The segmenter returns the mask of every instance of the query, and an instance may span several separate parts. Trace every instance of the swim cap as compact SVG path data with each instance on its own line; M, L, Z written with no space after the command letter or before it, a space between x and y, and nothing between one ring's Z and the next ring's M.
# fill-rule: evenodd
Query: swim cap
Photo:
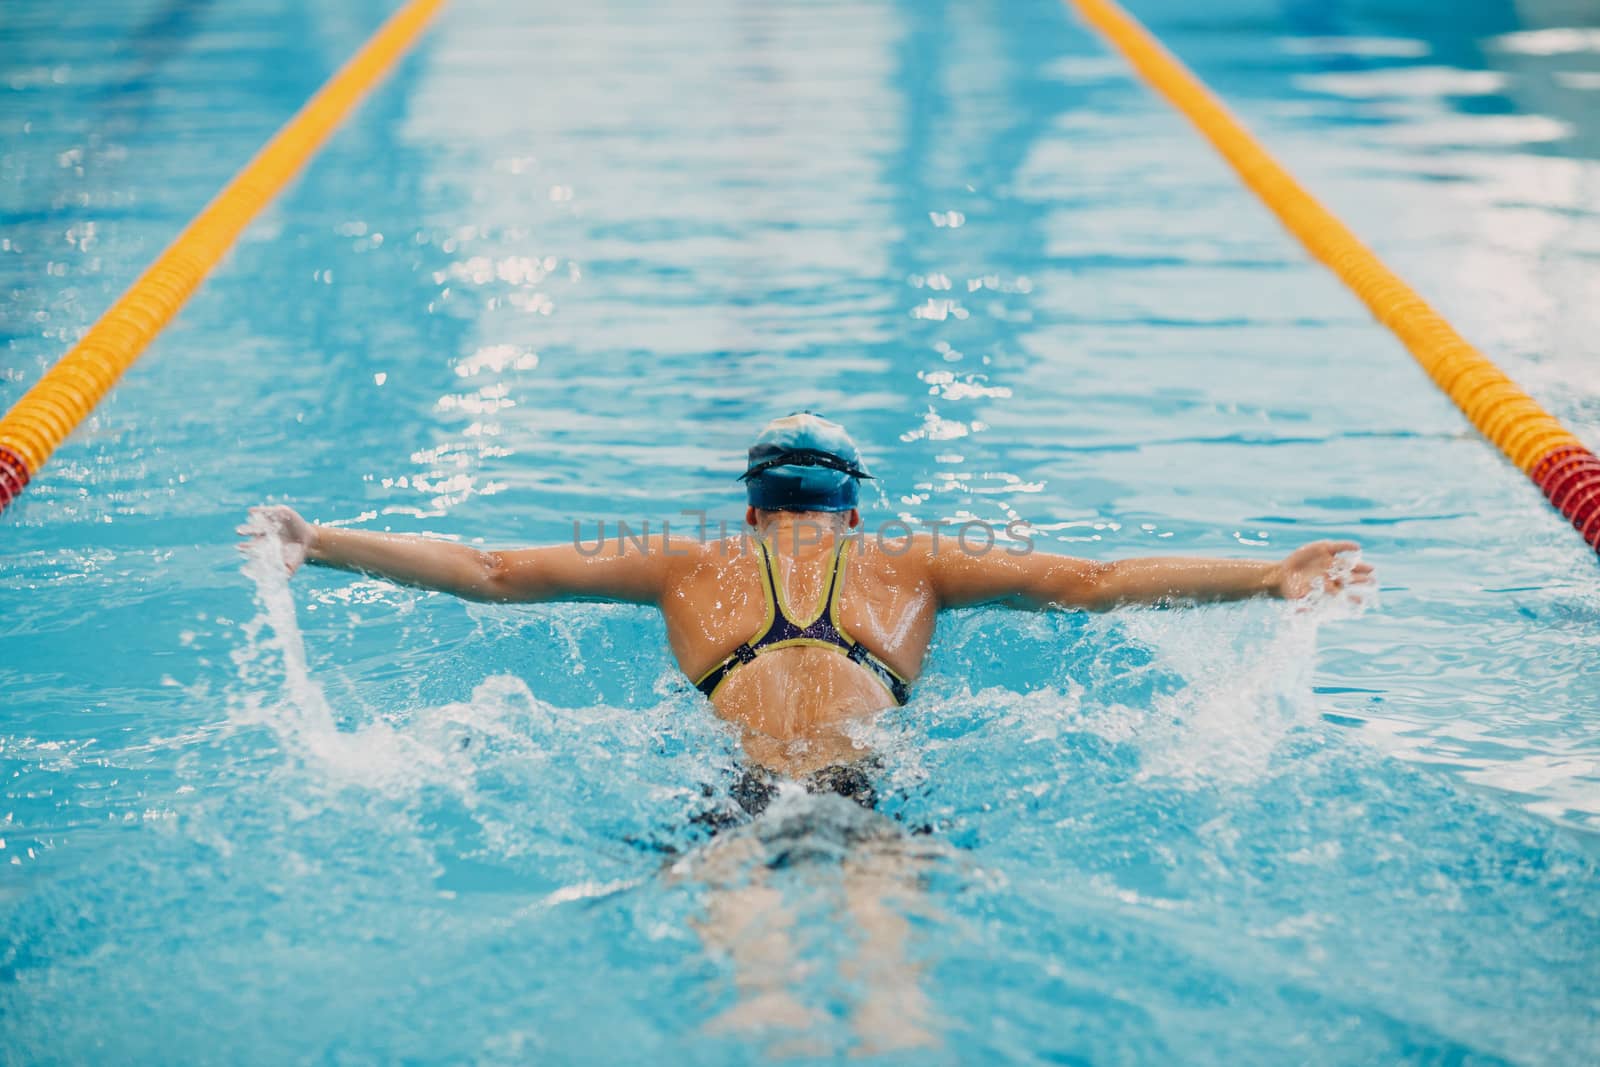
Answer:
M763 510L843 512L858 507L858 480L871 477L861 465L859 450L843 427L812 412L802 412L776 419L766 425L749 449L747 471L740 478L745 481L750 506Z

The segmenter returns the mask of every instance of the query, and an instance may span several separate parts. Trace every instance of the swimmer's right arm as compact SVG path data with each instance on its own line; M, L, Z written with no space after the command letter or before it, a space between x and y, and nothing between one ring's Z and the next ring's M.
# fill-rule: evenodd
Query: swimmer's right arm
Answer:
M649 549L583 554L575 544L501 551L485 551L457 543L418 536L313 525L285 505L250 508L251 521L238 529L254 541L273 535L281 542L285 566L292 575L303 562L359 572L476 601L524 603L576 599L600 599L639 603L658 603L666 583L668 565L681 553L668 553L659 537L652 538Z

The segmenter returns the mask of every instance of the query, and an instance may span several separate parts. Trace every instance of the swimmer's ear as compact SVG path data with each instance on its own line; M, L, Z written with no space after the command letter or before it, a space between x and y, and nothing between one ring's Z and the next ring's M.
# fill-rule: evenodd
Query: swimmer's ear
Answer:
M747 508L745 519L746 525L754 529L757 525L757 517L755 508L752 506Z
M848 527L854 529L860 525L861 519L858 509L852 508L849 512L847 518Z

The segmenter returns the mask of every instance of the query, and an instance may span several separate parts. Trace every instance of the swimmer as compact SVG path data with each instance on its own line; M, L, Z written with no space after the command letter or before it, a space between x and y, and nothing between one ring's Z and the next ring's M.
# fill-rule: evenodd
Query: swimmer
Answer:
M852 736L858 723L906 700L926 658L939 610L991 603L1021 609L1106 611L1120 606L1210 603L1261 597L1292 599L1371 582L1371 566L1341 556L1358 550L1354 541L1317 541L1277 561L1166 557L1100 562L1031 550L1031 541L912 533L895 523L892 537L862 534L858 483L871 477L845 428L808 411L769 422L750 446L745 474L748 530L740 536L711 540L660 536L494 551L423 537L313 525L287 506L256 507L240 532L254 539L276 538L290 574L306 563L354 571L478 601L524 603L564 600L606 600L657 606L663 614L672 655L721 717L738 729L752 768L734 794L748 814L756 814L776 792L773 775L872 806L871 759Z
M1296 598L1371 582L1371 567L1341 555L1358 549L1352 541L1310 543L1277 562L1167 557L1098 562L1033 551L1028 540L893 529L865 534L858 509L859 482L870 477L844 428L810 412L768 423L751 445L745 474L748 531L732 538L625 538L495 552L419 537L311 525L288 506L256 507L240 533L278 543L290 574L306 563L346 569L476 600L509 603L601 599L656 606L665 618L667 640L680 668L740 735L748 764L728 791L726 807L694 818L715 839L673 864L673 875L705 886L704 914L691 923L708 948L731 963L737 999L703 1025L706 1033L771 1034L770 1055L823 1055L818 1026L828 1013L805 1002L800 938L809 931L776 874L817 851L836 855L841 908L856 930L840 970L851 985L848 1016L858 1054L939 1046L938 1015L921 985L922 964L908 950L915 916L936 921L920 885L932 859L917 842L937 843L876 813L878 760L858 743L860 723L906 700L926 658L939 610L985 603L1026 609L1107 610L1120 606L1219 602L1258 597ZM822 796L797 809L795 787Z

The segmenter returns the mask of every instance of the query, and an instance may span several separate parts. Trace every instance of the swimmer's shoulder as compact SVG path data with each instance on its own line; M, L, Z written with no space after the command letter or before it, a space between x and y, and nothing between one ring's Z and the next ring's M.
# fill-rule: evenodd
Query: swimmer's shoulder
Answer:
M886 530L857 533L852 540L852 558L856 566L882 575L888 579L902 581L926 577L939 550L931 534L911 532L892 523Z
M669 570L674 577L682 579L704 578L734 566L746 565L755 554L754 539L731 536L724 538L701 539L696 537L674 537L663 544L661 551Z

